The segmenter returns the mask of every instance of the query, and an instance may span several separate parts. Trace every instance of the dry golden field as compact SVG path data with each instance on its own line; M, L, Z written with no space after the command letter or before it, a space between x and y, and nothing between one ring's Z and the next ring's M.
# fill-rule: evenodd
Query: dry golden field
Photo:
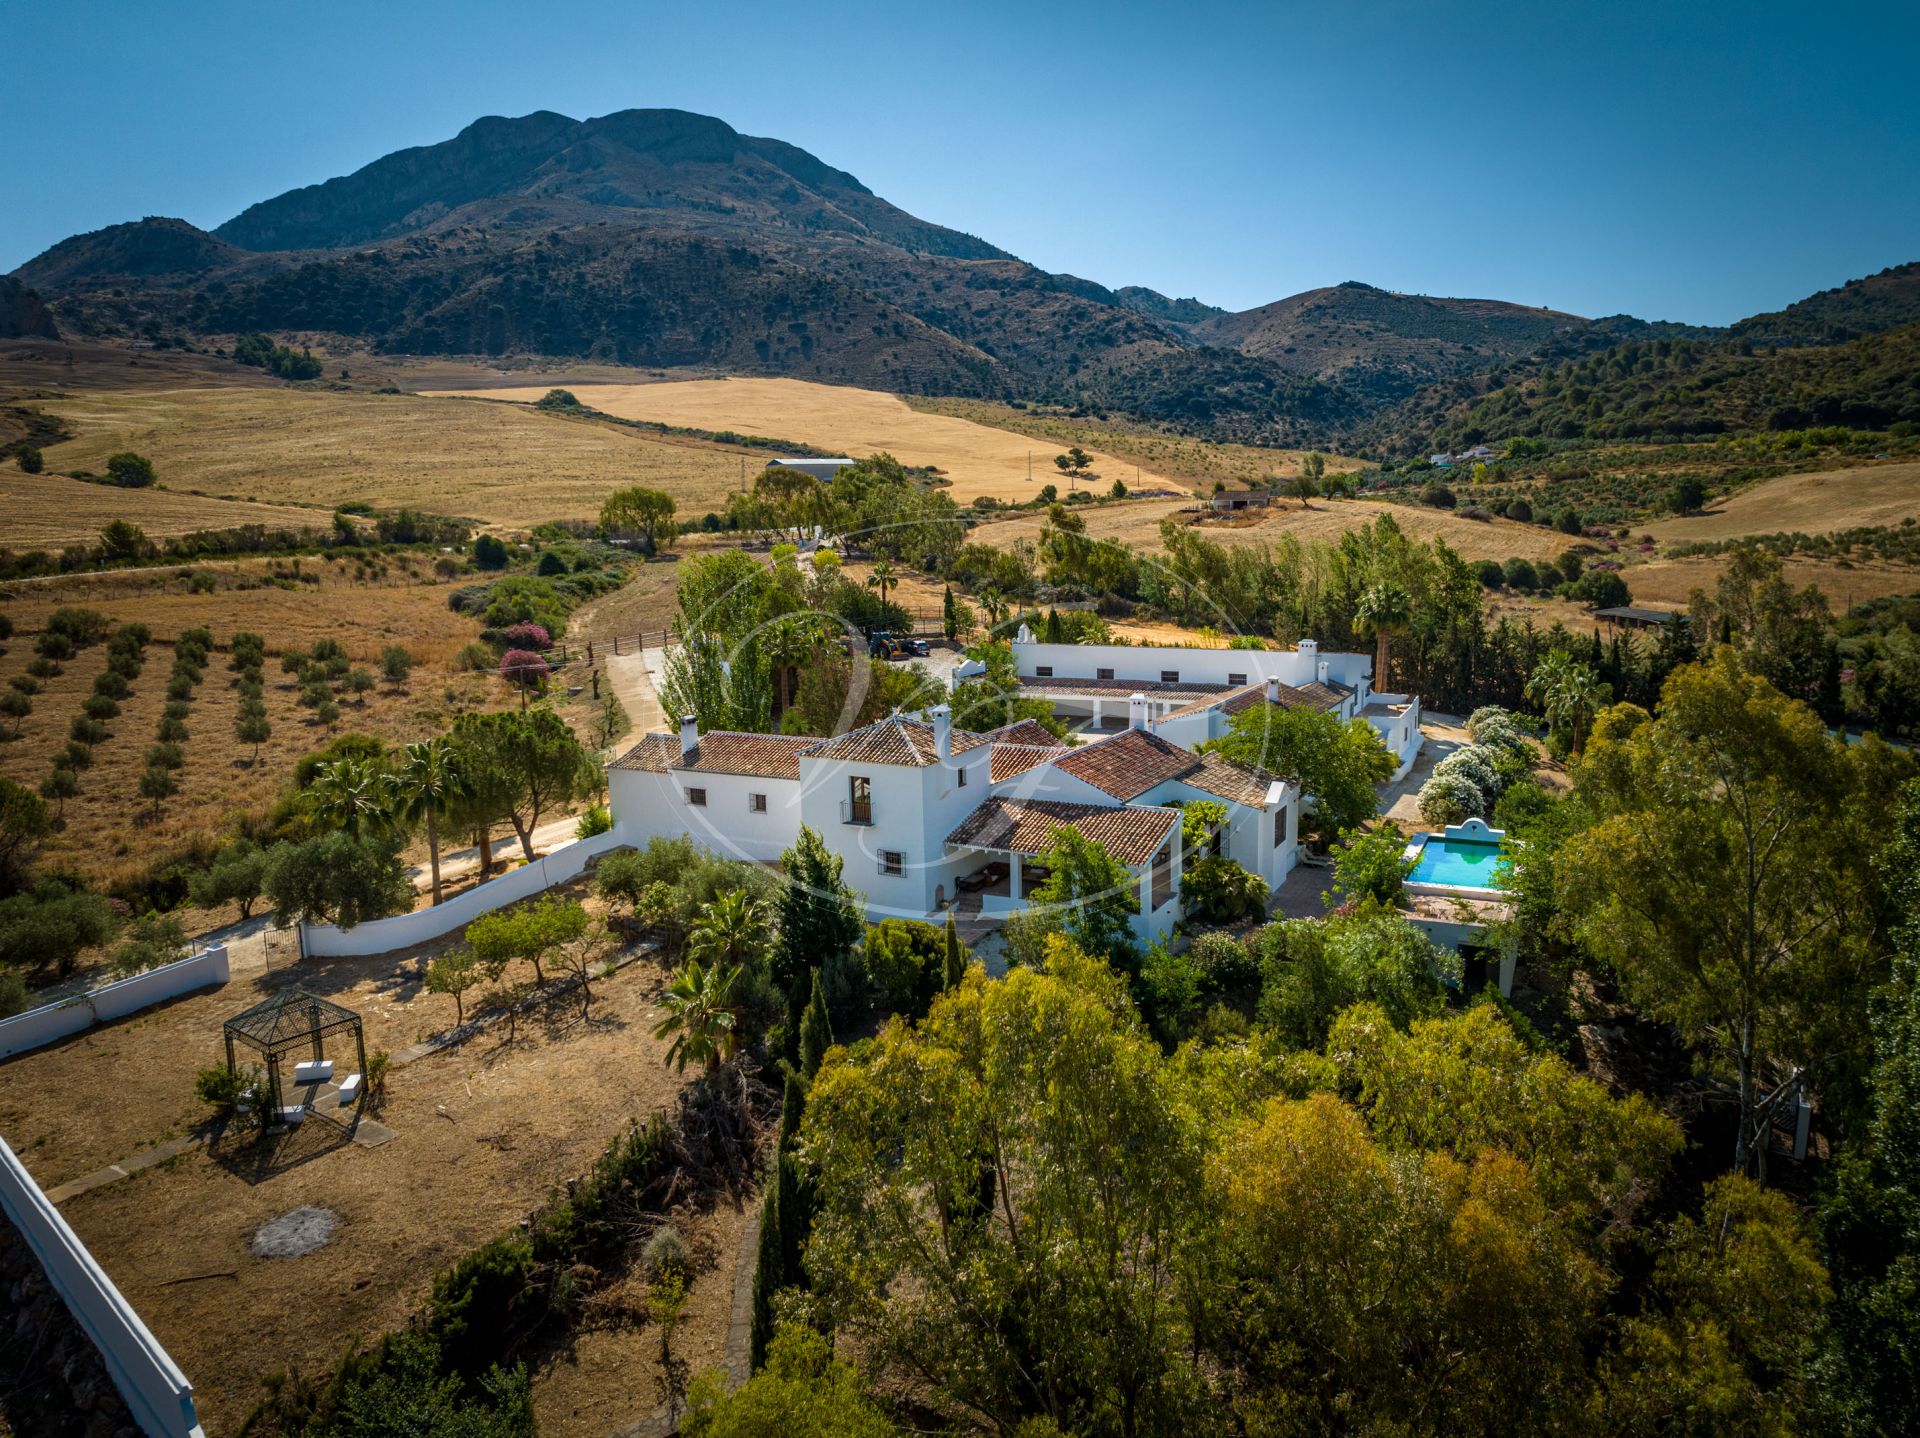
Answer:
M1522 557L1538 559L1556 555L1568 545L1565 537L1544 528L1501 520L1477 521L1462 519L1447 511L1353 500L1315 500L1309 510L1291 501L1271 507L1259 518L1202 524L1198 531L1208 540L1224 544L1273 543L1286 534L1333 543L1349 530L1367 527L1383 514L1391 515L1404 530L1421 541L1441 537L1467 559ZM1160 521L1180 515L1184 502L1159 500L1096 506L1077 511L1086 519L1088 534L1097 539L1116 539L1139 550L1158 549ZM978 526L968 535L971 540L1005 547L1018 538L1034 539L1045 522L1044 515L1030 513Z
M103 472L108 454L128 448L149 456L168 490L258 501L333 507L354 500L386 507L408 506L503 526L527 527L553 518L594 518L608 492L639 483L672 493L685 513L715 508L765 456L696 440L643 435L617 426L561 418L520 406L461 400L300 389L227 387L90 393L35 402L64 421L75 438L45 449L48 470ZM128 517L143 523L138 499L128 499Z
M1911 567L1873 563L1854 564L1786 559L1784 566L1785 577L1796 588L1814 584L1825 593L1836 615L1854 604L1871 599L1920 591L1920 573ZM1725 562L1722 558L1706 557L1686 559L1656 559L1621 570L1636 604L1646 603L1656 607L1685 607L1692 589L1700 588L1712 593Z
M1700 514L1659 520L1643 527L1663 545L1720 540L1782 532L1825 533L1856 527L1895 526L1910 518L1920 519L1920 462L1894 464L1781 476L1746 487Z
M162 539L201 530L223 529L255 524L278 528L326 528L330 521L328 511L197 496L164 489L130 490L85 482L50 473L26 475L10 464L0 468L0 548L56 550L68 544L92 542L112 519L127 519L139 525L151 539Z
M1205 440L1132 428L1120 421L1101 421L1019 409L993 401L954 398L909 396L905 400L916 411L949 416L1031 437L1048 445L1050 456L1072 444L1093 445L1119 459L1125 465L1138 465L1210 494L1217 481L1234 488L1259 484L1271 478L1296 476L1308 451L1274 449ZM1327 470L1337 472L1363 468L1362 460L1326 454Z
M557 375L550 384L470 390L493 400L535 401L556 384L572 388L583 403L619 417L792 440L858 458L883 450L909 466L937 466L951 482L951 496L961 504L983 495L1014 503L1032 499L1046 483L1065 484L1052 459L1063 447L951 415L920 412L898 396L875 391L785 379L723 379L641 384L578 383ZM1096 480L1087 481L1104 490L1117 477L1131 486L1187 487L1165 473L1100 447L1094 450Z

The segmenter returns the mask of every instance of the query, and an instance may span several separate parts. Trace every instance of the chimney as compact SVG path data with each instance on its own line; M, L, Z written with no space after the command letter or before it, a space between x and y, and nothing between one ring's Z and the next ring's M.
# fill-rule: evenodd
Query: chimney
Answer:
M1318 644L1316 639L1300 639L1297 644L1297 653L1311 661L1316 659L1318 654Z
M1316 674L1318 679L1323 685L1328 681L1330 666L1329 661L1323 659L1318 662Z
M688 715L680 720L680 737L681 751L683 759L692 758L698 746L698 726L696 716Z
M943 704L932 708L931 713L935 750L938 760L944 763L952 758L951 729L951 711L950 706Z
M1279 688L1280 684L1277 677L1269 677L1265 684L1265 699L1268 704L1278 704L1280 700Z
M1141 730L1151 730L1152 724L1149 715L1149 703L1144 693L1135 693L1130 696L1129 707L1129 724L1131 728Z

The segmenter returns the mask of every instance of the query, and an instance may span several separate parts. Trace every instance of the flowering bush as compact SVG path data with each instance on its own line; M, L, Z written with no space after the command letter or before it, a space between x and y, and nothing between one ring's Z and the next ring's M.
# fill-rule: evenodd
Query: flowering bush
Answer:
M532 688L542 687L551 672L551 667L541 655L527 650L515 648L507 650L501 657L499 668L500 675L509 682L521 687Z
M544 652L552 647L552 639L550 633L543 625L529 621L514 623L504 631L503 638L509 650L526 650Z
M1463 773L1455 771L1445 774L1436 772L1420 791L1419 800L1420 814L1428 823L1442 826L1459 823L1469 817L1484 816L1487 807L1484 793Z

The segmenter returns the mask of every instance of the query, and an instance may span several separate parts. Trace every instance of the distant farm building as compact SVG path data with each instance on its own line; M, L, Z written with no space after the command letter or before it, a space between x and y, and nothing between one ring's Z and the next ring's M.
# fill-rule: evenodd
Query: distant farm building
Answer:
M824 482L831 482L842 468L852 465L857 462L850 458L777 458L768 462L768 469L776 467L797 470Z
M1611 624L1642 629L1663 627L1677 617L1677 612L1650 608L1627 606L1617 606L1595 610L1595 617Z
M1265 491L1248 490L1244 491L1223 491L1215 493L1211 500L1212 508L1217 511L1234 511L1254 508L1267 507L1270 503L1270 497Z

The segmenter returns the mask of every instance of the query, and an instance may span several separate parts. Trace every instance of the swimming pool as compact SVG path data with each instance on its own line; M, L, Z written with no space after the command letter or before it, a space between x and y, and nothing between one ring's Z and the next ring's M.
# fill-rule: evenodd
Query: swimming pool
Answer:
M1408 876L1407 883L1440 887L1489 890L1500 888L1495 868L1502 848L1500 843L1429 835L1420 848L1415 866Z

